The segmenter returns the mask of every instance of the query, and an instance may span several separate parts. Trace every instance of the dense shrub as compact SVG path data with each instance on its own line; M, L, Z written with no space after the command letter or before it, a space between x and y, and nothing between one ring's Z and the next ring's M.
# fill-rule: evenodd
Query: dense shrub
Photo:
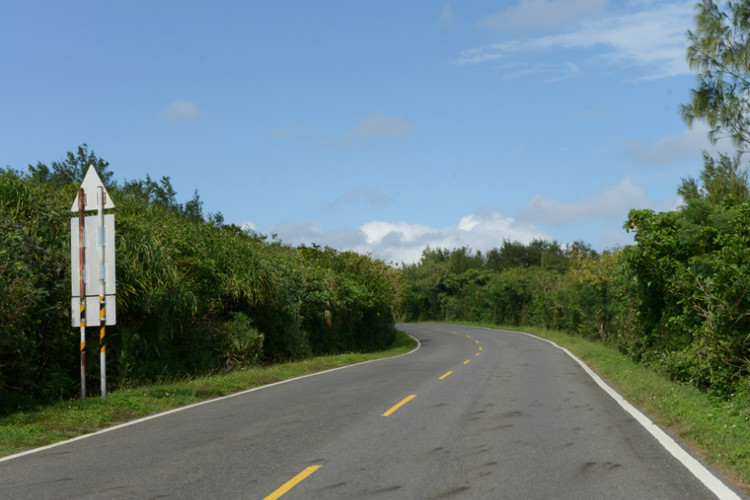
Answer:
M117 326L107 328L109 388L166 378L213 372L249 363L280 361L324 353L374 350L389 346L395 337L393 310L400 296L400 275L383 263L366 256L324 248L294 248L223 223L221 214L202 217L199 196L184 204L177 203L169 179L114 183L105 163L84 147L51 168L39 163L26 173L0 169L0 333L0 413L74 396L79 392L78 330L70 327L70 256L69 209L86 163L96 165L116 206ZM88 356L88 387L98 387L98 356ZM98 329L90 328L87 336L88 352L98 351Z

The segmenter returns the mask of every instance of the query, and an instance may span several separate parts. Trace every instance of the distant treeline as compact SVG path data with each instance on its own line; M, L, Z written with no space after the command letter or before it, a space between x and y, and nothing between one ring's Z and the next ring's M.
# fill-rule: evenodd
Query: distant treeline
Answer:
M116 205L117 326L108 328L108 386L112 388L166 378L215 372L243 364L297 359L317 354L375 350L390 346L395 336L393 311L400 297L398 272L381 262L362 255L313 246L295 248L224 223L220 213L204 216L197 191L190 201L178 204L169 177L115 183L108 164L83 145L59 163L30 165L26 172L0 168L0 414L74 396L79 392L79 330L70 326L70 207L87 166L93 163ZM89 329L88 386L98 388L98 328Z
M748 372L750 365L750 206L747 174L739 166L739 159L722 156L715 160L708 158L700 179L685 179L678 191L685 203L676 211L657 213L650 210L631 210L624 228L633 233L636 244L617 250L599 253L580 242L564 248L558 244L538 240L527 245L508 241L484 254L464 248L454 250L426 249L418 264L405 266L402 271L408 283L401 310L406 319L486 322L501 325L529 325L562 330L612 343L635 360L657 366L675 378L727 398L736 391L750 391Z

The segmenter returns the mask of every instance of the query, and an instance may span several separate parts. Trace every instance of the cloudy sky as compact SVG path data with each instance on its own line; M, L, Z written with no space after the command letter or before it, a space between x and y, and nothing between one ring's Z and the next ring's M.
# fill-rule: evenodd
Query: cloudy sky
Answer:
M486 250L510 240L552 239L565 243L582 240L601 250L631 242L621 228L630 208L673 209L680 203L675 193L681 178L701 172L701 150L711 147L700 123L689 130L680 119L679 106L687 102L696 79L685 62L686 33L693 25L694 1L523 0L458 2L385 0L371 1L256 1L117 0L9 1L0 10L0 54L4 76L0 81L0 165L22 169L31 163L56 161L83 143L109 162L118 180L170 176L182 202L198 189L206 212L221 212L227 220L294 244L315 243L364 252L394 263L417 261L424 246Z

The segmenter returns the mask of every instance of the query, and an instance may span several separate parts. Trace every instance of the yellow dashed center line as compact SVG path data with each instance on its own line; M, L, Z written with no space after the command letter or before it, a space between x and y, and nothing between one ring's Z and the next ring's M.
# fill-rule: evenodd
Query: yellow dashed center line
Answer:
M306 468L300 473L296 476L287 482L271 494L264 498L264 500L276 500L280 498L294 487L303 480L307 478L321 467L320 465L315 465Z
M416 397L416 395L410 395L392 407L387 411L380 416L386 417L390 416L392 414L396 411L402 406L410 401Z
M306 468L275 491L262 500L277 500L287 493L301 482L319 469L322 465L315 465ZM383 417L387 417L391 415L418 395L414 394L408 396L381 415ZM439 380L443 380L455 372L449 371L439 377ZM467 359L462 363L465 365L469 364L471 360ZM450 333L458 335L457 331L450 331ZM471 339L471 335L465 335L466 339ZM478 351L482 351L482 347L478 346ZM479 356L480 352L476 352L474 356ZM479 340L475 340L475 344L479 344ZM419 328L425 328L420 325Z

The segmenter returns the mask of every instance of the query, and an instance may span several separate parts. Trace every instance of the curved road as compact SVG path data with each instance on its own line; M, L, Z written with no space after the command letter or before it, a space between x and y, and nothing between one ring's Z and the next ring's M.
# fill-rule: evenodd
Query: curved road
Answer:
M0 461L0 499L87 498L390 499L713 499L717 498L606 393L568 354L548 343L522 334L448 325L398 325L421 341L421 348L409 355L363 364L279 384L153 418L26 455ZM719 498L740 498L730 493Z

